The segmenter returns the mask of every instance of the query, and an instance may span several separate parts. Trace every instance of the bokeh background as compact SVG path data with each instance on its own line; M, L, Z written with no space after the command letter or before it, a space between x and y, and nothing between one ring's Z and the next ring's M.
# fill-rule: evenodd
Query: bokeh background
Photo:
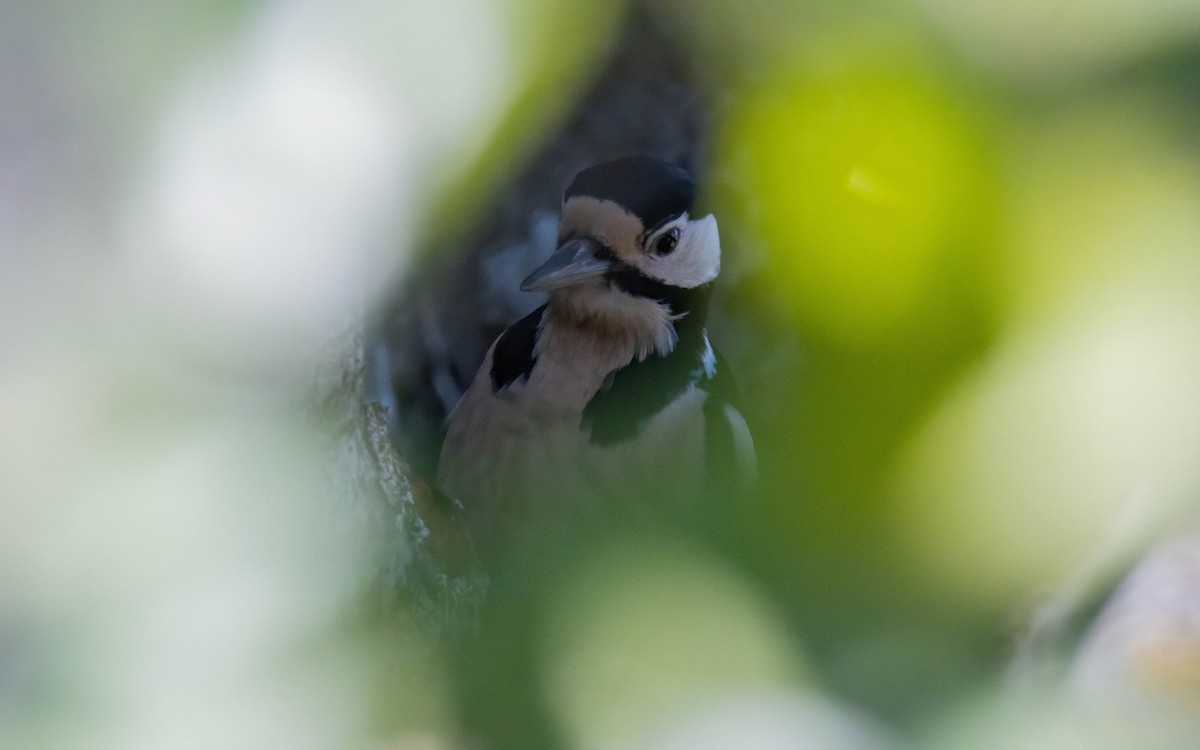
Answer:
M15 748L1194 748L1200 733L1200 7L1187 0L1072 2L915 0L559 3L548 0L180 2L8 0L0 11L0 743ZM714 498L707 521L571 538L489 579L446 559L438 513L421 501L441 419L493 334L537 301L512 292L549 247L557 193L579 166L635 150L688 162L721 226L725 258L712 337L732 364L758 448L762 486L746 497Z

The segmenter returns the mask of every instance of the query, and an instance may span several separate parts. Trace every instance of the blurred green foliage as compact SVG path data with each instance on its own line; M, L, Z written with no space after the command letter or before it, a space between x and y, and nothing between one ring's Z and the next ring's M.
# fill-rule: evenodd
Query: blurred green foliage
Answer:
M1180 373L1196 373L1194 275L1200 233L1193 219L1195 154L1180 150L1168 124L1182 116L1172 80L1200 74L1195 57L1160 70L1116 75L1156 49L1092 56L1093 43L1063 44L1052 83L1028 75L1025 61L977 60L967 48L987 27L942 23L957 12L947 4L666 3L659 12L683 35L719 114L706 202L719 218L729 267L720 293L729 320L717 321L717 344L733 354L761 463L762 489L705 530L674 530L711 550L729 571L763 592L780 627L813 666L810 677L787 688L802 693L812 684L869 711L903 734L918 736L968 695L991 696L1012 654L1022 613L1079 567L1099 556L1110 571L1153 529L1193 502L1196 401ZM668 638L691 650L685 666L634 656L664 634L637 631L641 588L665 575L621 540L600 543L609 573L632 599L572 624L571 636L588 641L547 675L526 671L542 656L544 622L558 622L564 596L589 613L618 594L560 582L539 593L494 591L500 635L466 660L463 683L496 666L525 675L514 684L501 677L466 704L492 718L482 723L517 748L530 737L510 728L517 716L548 715L547 746L622 746L592 737L592 725L622 715L627 733L647 724L620 707L667 678L688 681L699 701L704 680L692 672L753 631L732 626L712 643L693 642L741 596L711 596L712 612L680 625L670 618L690 607L687 585L665 579L657 591ZM1119 301L1138 286L1164 291L1179 284L1160 313ZM553 578L573 549L541 558L535 577ZM1156 460L1130 458L1174 440L1188 447ZM1080 7L1056 26L1062 35L1094 33L1068 19ZM609 641L612 618L622 621L625 641ZM605 691L606 680L627 680L623 694ZM992 45L1020 43L999 27ZM517 640L521 657L494 655ZM737 670L728 670L726 688L739 693ZM623 670L596 660L634 661ZM544 692L532 707L525 690ZM1128 505L1146 505L1131 520Z
M326 299L292 292L336 269L383 278L435 236L446 246L568 111L620 31L624 3L462 0L442 5L149 5L17 4L0 11L0 62L32 97L0 113L0 202L0 232L6 367L0 374L0 561L10 577L0 587L0 744L25 747L456 747L462 740L502 749L701 746L816 747L1190 747L1195 712L1172 712L1150 732L1146 697L1080 706L1067 691L1023 693L1009 666L1019 620L1063 581L1116 578L1147 543L1196 509L1200 444L1200 4L1165 0L1048 4L1032 0L678 1L645 4L679 38L716 118L702 200L720 220L725 259L713 340L732 360L758 450L762 485L749 497L707 497L695 517L568 532L545 520L544 542L516 551L492 578L478 632L440 641L366 585L373 532L319 510L320 430L294 417L310 373L287 354L248 358L245 352L282 330L313 346L303 318ZM355 252L385 230L324 232L305 221L332 196L350 197L322 220L350 225L393 220L360 208L375 196L395 214L399 261ZM249 259L202 246L177 267L168 261L179 237L242 237ZM323 129L301 121L331 104L363 106ZM202 346L177 327L179 309L208 321ZM145 230L142 253L125 253L124 225ZM113 164L127 149L144 151L145 163ZM208 52L193 80L182 60ZM251 252L284 238L279 256ZM276 160L254 160L269 143Z

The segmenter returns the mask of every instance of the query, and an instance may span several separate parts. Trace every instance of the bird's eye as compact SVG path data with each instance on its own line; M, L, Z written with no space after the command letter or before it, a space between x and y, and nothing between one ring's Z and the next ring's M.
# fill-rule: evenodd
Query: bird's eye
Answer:
M654 244L654 251L660 255L666 255L674 251L677 247L680 231L678 228L673 228L658 237Z

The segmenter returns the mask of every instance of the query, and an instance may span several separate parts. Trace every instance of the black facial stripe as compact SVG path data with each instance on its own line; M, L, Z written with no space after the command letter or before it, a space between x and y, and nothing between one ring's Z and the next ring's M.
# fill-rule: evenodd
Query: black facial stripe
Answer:
M647 277L628 265L619 263L615 265L615 269L607 274L607 278L614 284L623 291L634 296L665 301L679 288L668 285L663 282Z
M600 243L598 248L594 254L599 259L615 263L619 262L616 253L607 245Z
M547 306L543 305L539 308L504 331L497 340L493 352L492 366L490 373L494 392L498 392L523 377L529 377L536 363L534 353L540 321Z
M579 196L586 196L615 202L636 215L645 227L654 227L691 209L695 193L695 186L687 172L682 168L663 161L646 157L634 156L590 167L578 173L565 192L564 199Z
M630 266L618 263L615 270L609 272L606 277L613 285L632 296L645 298L666 303L672 314L699 313L706 311L708 299L711 294L712 282L693 288L676 287L643 275Z

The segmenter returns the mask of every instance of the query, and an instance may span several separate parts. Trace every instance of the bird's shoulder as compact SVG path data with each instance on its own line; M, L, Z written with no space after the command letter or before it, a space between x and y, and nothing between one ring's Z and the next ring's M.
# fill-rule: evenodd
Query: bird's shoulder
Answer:
M547 305L543 305L509 327L495 340L490 353L490 380L493 391L499 391L531 375L537 361L535 353L538 335Z

